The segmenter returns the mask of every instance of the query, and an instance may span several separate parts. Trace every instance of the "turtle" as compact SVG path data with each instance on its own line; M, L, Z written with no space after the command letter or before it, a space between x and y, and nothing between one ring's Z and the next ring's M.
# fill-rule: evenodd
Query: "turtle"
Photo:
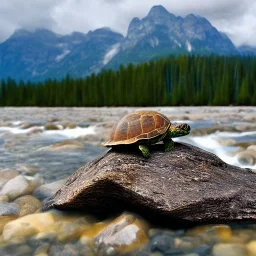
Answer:
M139 146L138 147L145 158L149 158L151 156L149 148L150 145L155 144L160 141L164 142L165 149L166 153L174 150L174 143L172 138L177 137L188 135L190 131L190 127L187 123L175 124L171 124L171 121L164 115L156 111L149 111L141 110L125 115L112 129L109 140L101 144L104 146L109 147Z

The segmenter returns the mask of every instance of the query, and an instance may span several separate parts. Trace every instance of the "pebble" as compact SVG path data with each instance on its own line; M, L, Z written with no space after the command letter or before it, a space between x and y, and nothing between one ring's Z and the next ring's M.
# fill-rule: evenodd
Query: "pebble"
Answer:
M50 124L45 124L44 127L45 130L60 130L60 127L57 125L49 123Z
M154 237L154 236L159 234L163 234L171 236L174 236L175 234L175 232L171 230L166 229L162 229L154 228L152 230L151 228L148 232L149 237Z
M96 248L96 254L111 255L115 252L120 253L127 253L135 250L146 244L148 242L148 238L146 234L147 232L147 228L145 223L134 215L128 214L124 214L119 217L113 221L96 236L94 240L94 244Z
M34 253L35 256L38 256L43 254L47 254L49 250L50 246L50 244L46 243L41 243L36 249Z
M186 234L188 236L193 236L191 237L197 236L201 238L205 243L208 243L212 241L221 241L226 242L230 241L230 240L232 236L232 231L229 225L212 225L210 226L199 226L189 230Z
M20 217L31 214L35 213L40 211L41 207L41 202L36 198L30 195L25 195L27 196L24 196L17 198L14 202L18 205L20 209L19 216Z
M8 196L10 200L14 200L16 198L29 193L31 191L29 185L28 181L21 175L20 175L10 180L5 184L0 192L1 195L6 195Z
M19 175L19 172L15 170L11 169L4 169L0 170L0 188L4 186L2 185L4 185L10 180L14 178Z
M7 223L12 221L16 219L18 217L14 216L0 216L0 234L2 234L3 229Z
M37 248L39 245L44 244L48 244L50 245L56 240L57 234L55 231L45 231L47 232L42 232L38 234L32 236L28 238L27 243L32 247Z
M19 214L19 205L15 203L4 202L0 202L0 216L18 216Z
M236 155L237 158L240 163L240 164L247 165L254 165L256 162L256 151L252 150L247 150L242 152L241 152Z
M54 229L55 220L53 214L49 212L45 212L47 213L41 213L29 215L20 218L12 221L5 225L4 229L3 230L3 237L4 241L9 241L16 238L20 237L24 237L25 238L41 232L49 231L53 229Z
M47 184L42 185L36 188L33 193L34 196L41 200L45 199L52 196L53 195L62 187L65 181L66 180L60 180Z
M91 228L92 224L85 218L79 218L73 222L69 222L61 221L56 223L56 230L58 230L58 240L62 242L73 240L79 240L80 236L82 235L82 233Z
M249 256L256 256L256 240L254 240L250 242L246 245L246 247L248 255Z
M62 141L62 142L51 145L38 149L38 151L58 152L64 152L78 150L83 150L84 148L84 144L78 141L74 140L65 140L67 141Z
M158 251L159 252L164 253L173 248L174 244L174 238L170 236L163 234L159 234L152 238L151 242L150 240L151 246L151 251L154 252Z
M0 202L9 202L9 197L6 195L0 195Z
M244 245L236 244L230 244L220 243L215 245L214 244L212 251L213 256L247 256L246 248Z
M251 150L256 152L256 145L250 145L247 149L247 150Z

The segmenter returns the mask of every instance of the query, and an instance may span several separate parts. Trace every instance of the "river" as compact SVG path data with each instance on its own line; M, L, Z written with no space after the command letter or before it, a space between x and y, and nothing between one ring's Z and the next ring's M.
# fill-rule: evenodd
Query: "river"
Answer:
M215 154L227 163L246 168L250 168L256 171L256 107L171 107L137 108L109 108L0 108L0 170L14 169L22 175L40 178L40 185L62 180L66 178L84 164L98 157L107 151L101 144L107 138L111 128L122 116L138 109L151 109L156 110L168 116L173 123L187 122L191 127L191 135L173 140L192 144ZM241 234L252 232L256 238L255 226L246 226L246 230L241 228ZM9 255L31 255L35 252L34 248L23 254L17 250ZM2 245L3 251L7 256L10 250L5 241ZM213 250L207 254L194 252L191 256L202 255L215 255ZM249 243L251 239L247 240L243 244ZM164 251L159 254L154 255L165 255ZM0 236L0 249L2 239ZM20 246L24 243L16 243ZM184 253L176 255L187 255ZM76 255L71 253L67 255Z

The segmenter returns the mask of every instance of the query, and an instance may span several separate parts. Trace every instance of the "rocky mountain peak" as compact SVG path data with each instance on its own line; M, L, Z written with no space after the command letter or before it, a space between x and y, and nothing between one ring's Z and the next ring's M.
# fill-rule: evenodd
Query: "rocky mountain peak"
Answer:
M161 5L155 5L157 6L153 6L149 12L147 16L148 17L155 18L153 17L166 16L172 15Z

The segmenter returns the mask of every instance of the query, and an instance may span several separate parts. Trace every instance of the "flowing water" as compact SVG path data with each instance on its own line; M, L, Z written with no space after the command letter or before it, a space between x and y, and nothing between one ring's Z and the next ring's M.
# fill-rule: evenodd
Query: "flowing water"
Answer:
M30 170L35 170L37 176L43 177L45 184L66 178L84 164L98 157L108 150L101 146L100 143L106 139L113 124L117 121L124 115L135 110L135 108L2 108L0 111L0 169L14 169L20 172ZM152 108L165 114L174 122L186 122L191 126L192 130L191 135L174 140L192 144L211 152L215 154L227 163L246 168L250 168L256 171L256 108L242 107L219 107L176 107L178 108L158 107L160 108ZM249 226L246 230L255 230L255 227ZM211 254L194 254L190 255L211 255Z

